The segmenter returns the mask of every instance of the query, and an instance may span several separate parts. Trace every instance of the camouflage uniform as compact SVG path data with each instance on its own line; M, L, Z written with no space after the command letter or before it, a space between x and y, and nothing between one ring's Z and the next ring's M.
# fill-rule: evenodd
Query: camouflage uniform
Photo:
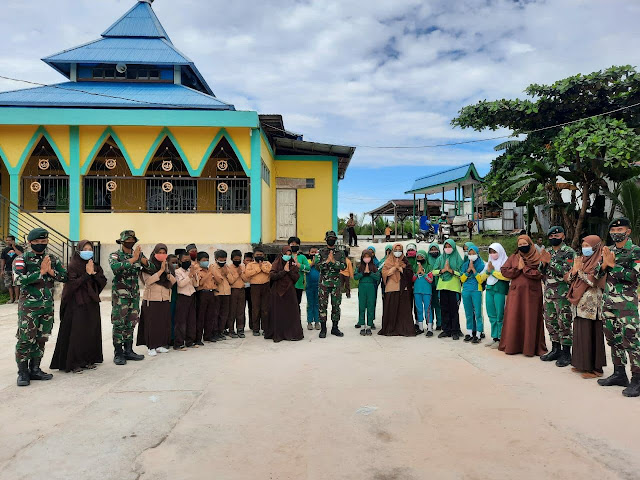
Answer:
M54 281L66 282L68 278L67 272L60 261L56 256L48 254L51 259L51 265L56 275L45 274L43 277L40 272L40 265L47 254L39 255L30 250L14 260L13 268L20 286L20 295L18 309L18 323L16 351L16 360L18 364L34 359L42 358L47 340L52 331L54 320L54 303L53 299Z
M552 248L548 250L551 256L550 264L546 265L541 265L540 269L543 275L544 287L544 319L551 341L568 346L572 346L572 314L571 305L567 298L569 284L563 280L565 275L571 270L576 254L574 250L567 245L563 243L557 251Z
M139 320L140 305L139 274L142 268L141 259L145 257L141 254L140 258L133 264L128 261L133 257L133 252L127 253L120 249L109 256L109 263L114 274L112 285L112 307L111 322L113 326L113 345L122 345L128 342L132 342L134 329ZM124 232L121 236L121 242L125 241Z
M628 353L631 366L631 371L635 374L640 374L640 323L638 307L638 288L640 277L640 247L633 244L631 240L628 240L622 249L615 246L609 247L616 257L615 267L608 269L601 269L600 264L596 268L596 277L600 279L603 275L607 275L606 286L603 296L604 307L603 313L607 343L611 348L612 359L614 366L626 365Z
M346 257L344 252L337 249L331 249L324 246L315 257L315 264L320 272L319 285L319 319L321 323L326 323L328 314L328 304L330 298L332 307L331 318L332 321L336 326L340 319L341 290L340 285L340 271L346 269ZM325 263L327 260L331 251L334 251L334 263Z

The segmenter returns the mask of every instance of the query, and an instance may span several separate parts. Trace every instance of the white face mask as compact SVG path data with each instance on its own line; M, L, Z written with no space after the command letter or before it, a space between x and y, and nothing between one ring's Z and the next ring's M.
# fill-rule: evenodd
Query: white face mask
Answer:
M469 256L468 254L468 257L471 262L475 262L477 260L478 256L474 254L470 254Z
M453 253L453 249L450 247L447 248L445 248L444 251L446 254L451 254Z
M401 257L403 253L400 251L394 251L393 253L396 258L400 258Z

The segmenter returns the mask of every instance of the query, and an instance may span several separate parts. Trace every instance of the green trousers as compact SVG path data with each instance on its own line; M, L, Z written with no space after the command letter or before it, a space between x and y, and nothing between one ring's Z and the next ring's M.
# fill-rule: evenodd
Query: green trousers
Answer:
M501 333L502 329L506 298L506 295L498 292L492 289L486 289L486 308L491 327L491 336L493 339L497 339L501 338Z
M375 312L377 288L375 284L360 283L358 291L359 303L359 318L358 325L365 325L365 314L366 316L366 321L368 326L372 326L375 319Z

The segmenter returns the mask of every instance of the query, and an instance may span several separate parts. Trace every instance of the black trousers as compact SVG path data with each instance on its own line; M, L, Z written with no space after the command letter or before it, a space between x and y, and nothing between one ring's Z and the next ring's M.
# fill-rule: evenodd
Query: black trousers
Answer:
M349 246L357 246L357 236L354 227L350 227L348 228L349 238ZM353 240L353 244L352 242Z
M302 297L304 289L300 289L296 288L296 292L298 305L300 307Z
M439 290L440 298L440 304L442 319L443 332L448 335L452 335L456 334L461 335L459 320L459 294L449 290Z

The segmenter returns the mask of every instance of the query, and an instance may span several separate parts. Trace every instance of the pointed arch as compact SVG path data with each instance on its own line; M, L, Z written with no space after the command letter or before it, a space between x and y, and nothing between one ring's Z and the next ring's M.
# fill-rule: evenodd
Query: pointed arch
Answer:
M240 162L245 173L249 178L250 174L250 171L245 160L237 146L225 128L221 128L217 135L216 135L207 149L202 159L198 168L195 172L195 176L200 176L213 152L223 137L225 138L230 145L233 151Z
M31 157L36 146L42 137L46 138L47 141L60 161L60 163L66 175L69 175L69 167L66 163L57 145L44 126L39 126L38 128L28 143L20 158L18 164L10 170L10 173L16 173L21 174L23 171L29 158Z
M162 142L167 138L171 141L179 155L191 177L197 177L198 175L194 169L191 166L178 141L169 129L166 126L159 134L151 146L142 164L139 169L131 168L131 169L134 176L144 176L150 164Z
M0 159L2 162L8 173L11 173L11 168L12 168L7 157L4 152L1 146L0 147Z
M130 171L133 173L135 169L130 156L121 140L111 126L108 126L104 131L95 144L87 157L82 164L81 175L86 175L106 141L110 137L114 140L119 149L126 161Z

